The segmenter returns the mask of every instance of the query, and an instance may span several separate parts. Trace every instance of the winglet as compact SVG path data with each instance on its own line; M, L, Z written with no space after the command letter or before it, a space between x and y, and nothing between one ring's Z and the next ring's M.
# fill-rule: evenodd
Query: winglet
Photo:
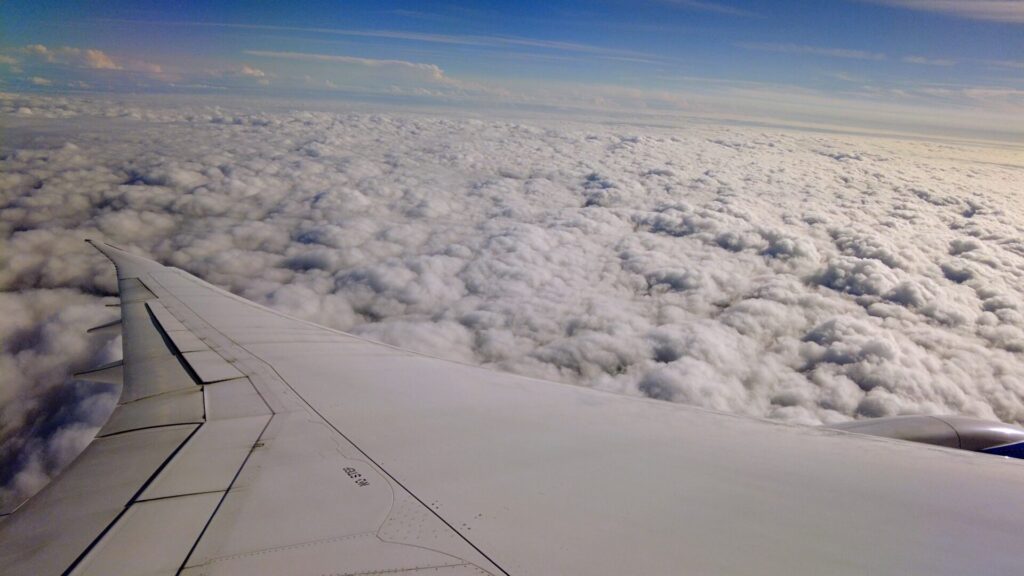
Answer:
M103 242L99 242L89 239L84 240L113 262L117 271L118 279L136 278L149 272L161 270L165 267L152 260L132 254L116 246Z

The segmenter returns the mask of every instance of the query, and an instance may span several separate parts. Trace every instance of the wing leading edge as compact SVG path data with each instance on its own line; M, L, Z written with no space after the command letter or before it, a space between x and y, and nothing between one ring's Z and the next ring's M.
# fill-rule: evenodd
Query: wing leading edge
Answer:
M454 574L572 574L1013 573L1019 564L1016 536L1024 525L1024 469L1019 461L821 429L783 425L523 378L418 355L303 322L253 304L190 276L108 245L96 245L117 265L125 340L122 402L98 437L64 474L0 525L0 562L10 574L82 573L109 574L365 574L395 572Z

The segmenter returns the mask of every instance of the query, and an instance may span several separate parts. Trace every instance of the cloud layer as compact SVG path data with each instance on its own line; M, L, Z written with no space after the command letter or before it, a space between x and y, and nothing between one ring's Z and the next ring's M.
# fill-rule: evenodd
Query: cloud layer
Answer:
M544 378L757 416L811 424L906 413L953 413L1024 422L1024 215L1014 194L1024 169L1008 152L944 143L911 142L709 125L668 128L490 120L419 114L275 109L232 101L155 99L130 101L0 96L0 113L8 129L0 164L2 356L0 480L6 504L32 493L90 439L112 405L116 391L70 381L68 372L115 357L120 343L83 332L113 315L102 305L115 288L112 268L80 240L89 236L133 247L249 298L297 316L423 352Z

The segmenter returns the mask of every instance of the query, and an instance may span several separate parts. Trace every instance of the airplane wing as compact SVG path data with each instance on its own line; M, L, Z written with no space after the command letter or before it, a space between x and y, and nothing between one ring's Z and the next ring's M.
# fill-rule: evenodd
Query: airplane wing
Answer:
M1017 460L838 431L768 422L520 377L419 355L300 321L244 300L189 275L108 245L96 245L118 268L124 350L124 363L103 367L91 376L124 382L120 405L89 447L52 483L0 523L0 571L10 576L44 574L311 574L563 575L748 574L1019 574L1020 534L1024 532L1024 463Z

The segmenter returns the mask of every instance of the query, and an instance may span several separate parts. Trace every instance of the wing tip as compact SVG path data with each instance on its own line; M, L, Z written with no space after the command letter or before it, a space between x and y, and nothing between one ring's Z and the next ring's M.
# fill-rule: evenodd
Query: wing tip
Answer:
M96 240L92 238L85 238L84 241L106 257L111 258L108 252L105 248L105 246L111 246L104 242Z
M111 261L117 270L119 278L136 277L143 271L164 268L161 264L148 258L134 254L122 248L107 242L98 241L87 237L85 241Z

